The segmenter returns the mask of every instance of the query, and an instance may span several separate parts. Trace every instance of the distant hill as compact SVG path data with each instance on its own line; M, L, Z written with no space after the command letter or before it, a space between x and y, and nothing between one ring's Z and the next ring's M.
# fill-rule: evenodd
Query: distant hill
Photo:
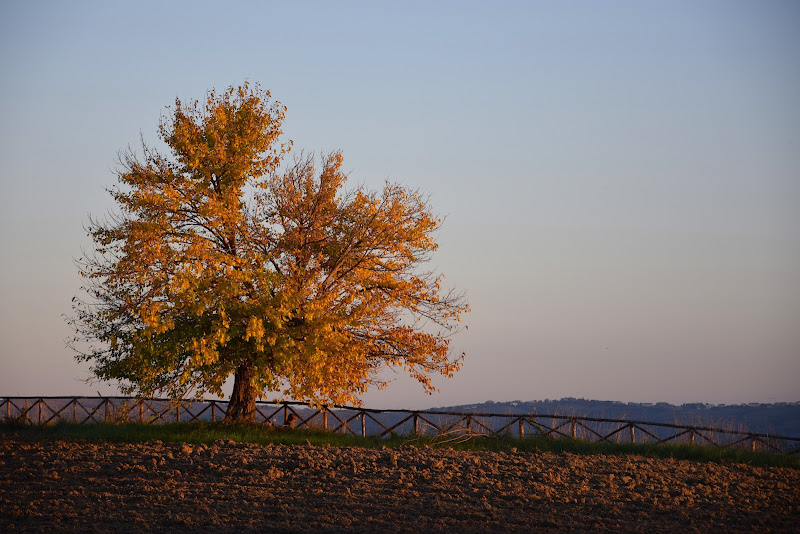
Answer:
M573 398L564 398L557 400L499 402L489 401L478 404L433 408L432 410L443 411L497 413L504 414L531 413L620 419L704 426L796 437L800 437L800 402L765 404L755 403L743 405L716 405L697 403L674 405L667 403L627 403L612 401L602 401Z

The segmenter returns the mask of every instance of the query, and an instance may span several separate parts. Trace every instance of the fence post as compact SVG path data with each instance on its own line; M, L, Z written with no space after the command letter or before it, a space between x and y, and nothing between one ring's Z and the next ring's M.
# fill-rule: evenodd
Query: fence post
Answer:
M571 431L571 435L572 439L576 439L576 421L574 418L570 420Z
M212 400L211 403L212 421L213 422L215 422L215 418L216 414L215 415L216 402Z
M751 448L752 452L756 452L756 439L755 437L751 437Z
M328 415L327 408L323 406L322 409L323 429L326 430L328 429Z
M77 399L73 399L72 402L73 422L73 423L77 423Z
M415 435L419 435L418 413L417 412L413 412L413 430Z
M362 437L366 437L365 426L365 413L362 409L361 414L361 431Z
M690 430L690 445L694 445L695 441L694 436L694 429Z
M630 442L633 444L635 444L635 428L633 424L629 425L630 431Z
M143 423L143 407L144 401L143 399L139 399L138 404L139 411L138 418L140 424Z
M519 417L519 436L520 438L524 438L525 433L524 428L524 419L523 417Z
M42 406L43 400L40 398L38 401L38 424L41 425L42 421Z
M6 401L7 414L7 418L10 419L11 415L11 406L10 399L7 398Z
M179 403L176 407L176 422L180 423L180 405Z

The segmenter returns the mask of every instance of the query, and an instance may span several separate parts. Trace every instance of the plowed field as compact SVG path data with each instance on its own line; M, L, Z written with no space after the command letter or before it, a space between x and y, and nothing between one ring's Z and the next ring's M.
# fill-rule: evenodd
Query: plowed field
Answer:
M677 532L800 532L800 470L656 459L633 456L581 456L569 454L468 452L410 447L378 450L305 446L262 446L219 441L207 446L152 442L140 444L5 440L0 440L0 532L554 532L558 531Z

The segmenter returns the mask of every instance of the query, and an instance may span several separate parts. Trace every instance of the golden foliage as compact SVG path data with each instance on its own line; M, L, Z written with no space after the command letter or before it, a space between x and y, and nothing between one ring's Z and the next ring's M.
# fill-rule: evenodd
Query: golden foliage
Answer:
M219 395L227 377L246 366L249 386L260 396L272 391L288 397L320 403L355 403L370 385L385 386L376 373L384 366L403 368L431 392L431 373L451 376L459 368L462 356L452 358L448 352L449 337L468 308L461 295L440 290L441 277L417 270L437 247L432 235L440 225L421 194L388 182L380 193L361 187L346 190L340 152L325 155L316 169L314 158L300 156L282 168L289 145L278 145L285 108L270 101L270 93L246 84L219 94L211 90L205 103L176 101L170 116L162 120L158 133L171 152L168 158L143 145L143 156L124 153L116 187L110 190L121 212L107 221L91 220L89 230L97 252L81 263L88 299L75 301L76 357L93 362L97 377L120 380L126 390L147 395L160 391L176 397L209 392Z

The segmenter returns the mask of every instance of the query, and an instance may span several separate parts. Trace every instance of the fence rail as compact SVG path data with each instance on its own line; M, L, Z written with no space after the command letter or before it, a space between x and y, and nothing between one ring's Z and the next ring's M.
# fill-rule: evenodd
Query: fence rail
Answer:
M684 443L722 447L737 447L792 455L800 453L800 437L791 437L720 428L618 419L572 416L574 415L457 412L430 410L384 410L345 406L314 407L300 402L259 401L256 405L256 421L267 424L324 429L361 436L420 435L466 437L477 435L494 436L541 436L555 439L566 438L619 443ZM65 422L82 424L104 422L138 422L148 424L200 421L218 421L224 418L228 402L220 400L182 401L125 397L0 397L0 418L42 425Z

